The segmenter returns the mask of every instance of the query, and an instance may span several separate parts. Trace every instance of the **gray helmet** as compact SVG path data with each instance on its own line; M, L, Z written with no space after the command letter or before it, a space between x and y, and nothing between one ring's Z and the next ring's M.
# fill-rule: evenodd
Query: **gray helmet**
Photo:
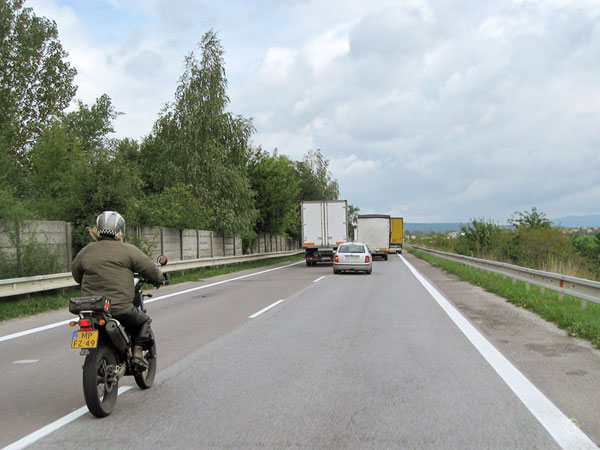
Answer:
M114 238L118 233L124 234L125 230L125 221L119 213L115 211L103 211L96 219L96 229L99 235L110 236Z

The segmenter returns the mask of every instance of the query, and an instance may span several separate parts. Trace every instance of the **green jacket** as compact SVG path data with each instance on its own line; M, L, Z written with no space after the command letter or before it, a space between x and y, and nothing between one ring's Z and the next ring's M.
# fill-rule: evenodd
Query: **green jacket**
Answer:
M157 284L163 280L162 272L151 259L135 246L110 238L105 238L89 244L80 251L75 258L72 265L72 273L75 281L81 285L81 291L83 296L100 295L105 296L111 300L111 314L116 315L125 313L130 311L133 305L134 293L133 274L138 273L151 282Z

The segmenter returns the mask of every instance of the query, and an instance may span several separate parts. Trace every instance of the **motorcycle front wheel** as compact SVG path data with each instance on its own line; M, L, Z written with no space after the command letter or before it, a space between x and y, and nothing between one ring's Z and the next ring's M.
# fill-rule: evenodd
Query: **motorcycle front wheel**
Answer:
M85 400L88 408L93 415L97 417L104 417L109 415L114 409L116 402L118 390L118 380L115 368L117 362L114 352L106 346L102 346L92 351L86 357L83 368L83 388Z
M134 374L134 377L137 385L142 389L147 389L151 387L153 383L155 378L157 361L156 344L155 343L152 347L144 351L144 357L148 363L149 366L147 370Z

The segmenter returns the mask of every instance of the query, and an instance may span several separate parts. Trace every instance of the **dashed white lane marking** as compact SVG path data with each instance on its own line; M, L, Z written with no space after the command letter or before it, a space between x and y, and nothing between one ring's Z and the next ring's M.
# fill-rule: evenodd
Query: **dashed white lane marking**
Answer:
M323 279L324 278L326 277L324 276L322 276L317 279L312 282L315 283Z
M305 261L300 261L291 264L241 276L193 288L158 297L151 299L145 300L146 304L195 291L242 279L293 266L304 262ZM7 335L0 337L0 342L9 340L35 333L43 331L67 324L74 319L67 320L47 325L27 330Z
M514 366L431 284L400 254L400 258L461 331L529 410L563 449L597 449L598 447Z
M255 318L259 316L265 312L276 306L285 301L285 299L281 299L276 302L249 316L249 319L251 319Z
M89 411L86 406L85 406L78 409L50 424L32 433L5 447L1 450L17 450L22 449L62 427L77 419ZM119 388L118 395L120 395L128 390L132 388L132 386L126 386Z
M27 360L23 360L13 361L13 364L30 364L35 363L40 361L36 359L29 359Z

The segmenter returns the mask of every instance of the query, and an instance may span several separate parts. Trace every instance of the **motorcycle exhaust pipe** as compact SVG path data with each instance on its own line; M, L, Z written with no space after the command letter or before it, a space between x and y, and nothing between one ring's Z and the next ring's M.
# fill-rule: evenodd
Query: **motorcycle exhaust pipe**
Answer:
M121 325L114 319L109 319L106 323L105 328L106 332L117 349L119 351L122 353L126 353L130 343L129 337Z

